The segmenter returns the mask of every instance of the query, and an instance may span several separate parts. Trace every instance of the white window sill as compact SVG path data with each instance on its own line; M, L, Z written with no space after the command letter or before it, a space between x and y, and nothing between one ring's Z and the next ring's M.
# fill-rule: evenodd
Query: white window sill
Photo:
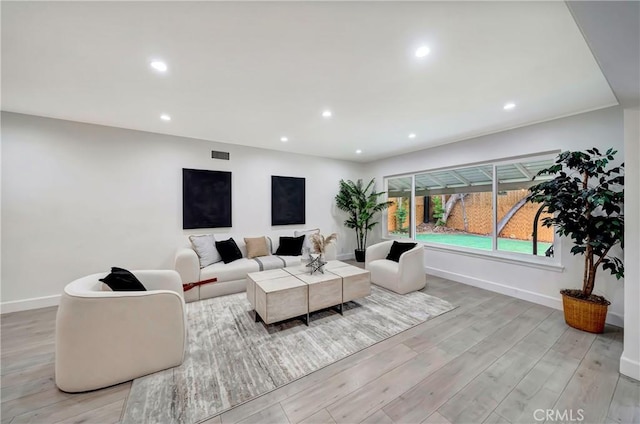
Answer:
M391 240L413 242L420 244L427 250L458 254L466 256L529 267L557 272L564 272L564 267L555 258L551 259L544 257L536 257L532 255L520 254L516 254L499 251L486 251L478 249L472 249L459 246L454 246L439 244L422 242L407 238L393 237L385 237L384 240Z

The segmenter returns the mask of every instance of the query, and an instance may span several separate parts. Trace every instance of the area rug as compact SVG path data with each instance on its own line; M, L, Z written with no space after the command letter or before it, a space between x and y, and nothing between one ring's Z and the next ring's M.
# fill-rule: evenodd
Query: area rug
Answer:
M213 416L315 371L454 308L450 303L422 292L399 295L373 285L371 296L344 304L344 317L334 310L326 310L311 314L310 327L306 326L302 320L295 319L268 326L260 322L254 322L254 315L244 293L204 300L187 304L188 329L188 350L185 361L181 366L139 378L134 381L126 405L122 423L194 423Z

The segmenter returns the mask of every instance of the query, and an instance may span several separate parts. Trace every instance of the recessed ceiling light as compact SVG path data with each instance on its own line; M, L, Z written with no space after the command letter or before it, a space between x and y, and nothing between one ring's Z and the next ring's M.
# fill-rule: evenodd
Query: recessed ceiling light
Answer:
M354 152L357 154L361 154L362 152L362 150L360 149L358 149Z
M430 48L427 46L420 46L415 52L415 56L419 58L422 58L426 56L430 53Z
M332 114L331 110L326 110L322 112L322 116L326 118L328 118L332 116Z
M407 136L411 139L412 139L416 137L416 134L415 133L411 133Z
M163 114L159 117L164 121L171 121L171 119L170 115L166 114Z
M504 105L503 109L506 110L510 110L515 108L516 107L515 103L508 103Z
M280 140L282 142L288 142L288 137L281 137Z
M168 68L166 63L162 61L152 61L150 64L151 67L155 70L159 72L166 72Z

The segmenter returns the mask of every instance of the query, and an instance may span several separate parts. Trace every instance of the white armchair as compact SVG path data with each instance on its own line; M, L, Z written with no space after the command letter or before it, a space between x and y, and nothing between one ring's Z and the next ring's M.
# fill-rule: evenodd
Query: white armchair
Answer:
M186 344L186 323L185 306L180 276L173 270L132 271L148 291L135 291L115 292L103 290L103 283L99 281L106 273L94 274L75 280L66 286L61 297L56 319L56 339L55 372L56 385L65 392L81 392L105 387L134 379L141 376L179 365L183 362Z
M366 249L365 264L365 268L371 272L371 281L375 284L386 288L400 294L404 294L424 288L426 284L426 277L424 267L424 252L422 246L418 245L400 256L399 262L388 260L386 258L393 243L392 241L386 241L371 246Z

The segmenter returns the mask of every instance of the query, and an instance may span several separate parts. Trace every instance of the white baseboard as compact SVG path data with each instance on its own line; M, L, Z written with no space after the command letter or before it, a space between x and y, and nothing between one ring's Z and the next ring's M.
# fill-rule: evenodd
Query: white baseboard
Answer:
M622 315L616 313L610 312L607 313L606 323L623 328L624 326L624 319Z
M342 254L338 254L337 256L337 260L350 260L355 259L355 254L353 253L346 253Z
M40 297L13 301L9 301L0 303L0 314L43 308L58 305L60 300L60 295L54 295L50 296Z
M59 305L60 295L53 295L42 297L25 299L13 301L9 301L0 303L0 314L43 308L53 306ZM337 257L338 260L346 260L355 259L354 253L338 254Z
M636 380L640 380L640 362L631 359L625 356L625 352L624 351L620 359L620 373Z
M495 292L559 310L563 310L562 301L560 297L556 298L551 296L541 294L490 281L431 267L425 267L425 273L432 275ZM606 319L606 323L620 327L624 327L624 321L622 316L615 313L609 312Z
M431 267L425 267L426 273L476 287L506 295L556 309L562 311L562 303L561 299L528 291L497 283ZM42 297L4 302L0 303L0 314L43 308L59 305L60 295L53 295ZM609 324L621 327L624 327L624 320L622 316L616 313L608 312L606 322ZM628 360L628 365L631 375L634 372L640 372L640 365L636 362ZM336 255L338 260L346 260L355 259L354 253ZM621 357L621 370L623 366Z

